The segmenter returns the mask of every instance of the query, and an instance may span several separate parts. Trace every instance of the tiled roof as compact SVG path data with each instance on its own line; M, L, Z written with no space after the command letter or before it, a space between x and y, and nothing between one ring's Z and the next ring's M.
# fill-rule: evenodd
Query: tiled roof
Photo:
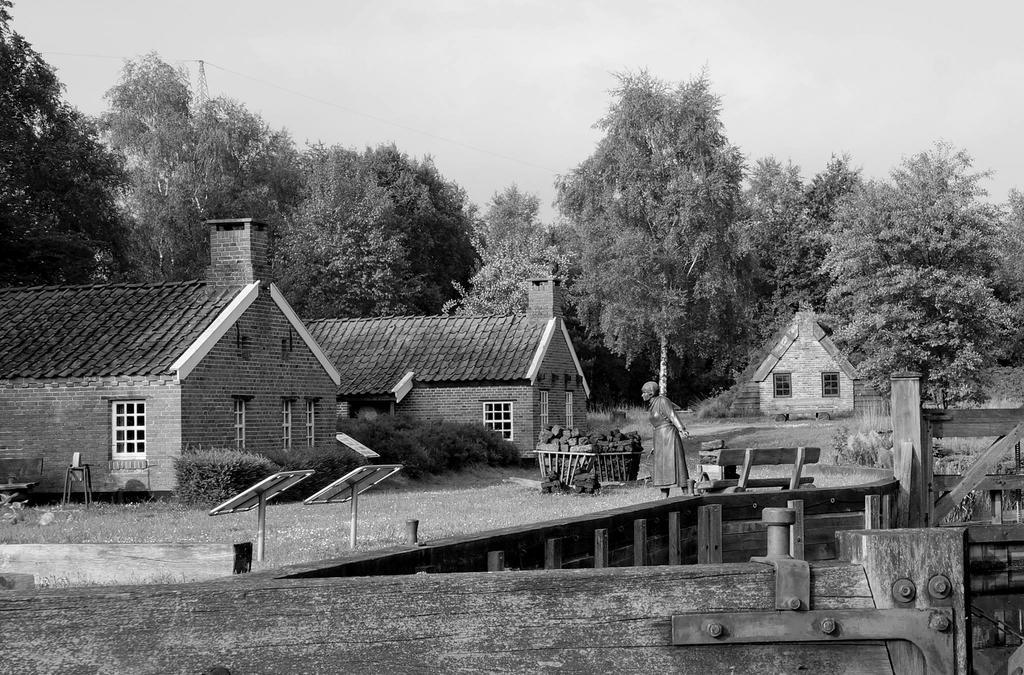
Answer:
M310 332L341 373L340 395L387 394L407 372L414 371L416 381L427 382L516 380L524 379L543 335L546 322L519 315L504 316L431 316L360 319L331 319L306 322Z
M172 364L230 302L235 293L211 294L202 280L176 283L0 288L0 379L126 376L167 374Z

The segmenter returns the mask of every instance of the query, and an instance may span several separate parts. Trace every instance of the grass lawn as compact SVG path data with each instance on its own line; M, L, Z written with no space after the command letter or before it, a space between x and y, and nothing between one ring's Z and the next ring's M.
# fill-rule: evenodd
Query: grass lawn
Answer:
M478 468L415 482L399 478L360 496L358 553L405 543L406 520L417 519L421 541L574 516L660 499L660 492L641 483L607 487L596 495L542 494L535 488L504 480L510 477L540 479L536 466L527 468ZM167 501L124 505L98 504L87 510L79 506L62 509L52 506L23 509L20 523L0 523L0 543L233 543L256 540L256 512L210 517L204 509L188 508ZM351 555L348 542L348 506L271 502L267 515L266 560L253 569L272 569L286 565ZM696 468L698 442L721 438L731 447L820 446L823 450L822 463L831 461L831 439L838 426L849 421L771 423L763 420L730 420L724 423L687 418L686 423L692 435L686 446L691 471ZM809 467L807 473L821 486L876 481L877 474L856 471L842 475ZM650 450L650 430L641 419L636 426L645 438L644 449ZM53 512L52 523L40 525L40 517ZM639 474L649 473L647 456ZM765 467L785 474L789 467Z

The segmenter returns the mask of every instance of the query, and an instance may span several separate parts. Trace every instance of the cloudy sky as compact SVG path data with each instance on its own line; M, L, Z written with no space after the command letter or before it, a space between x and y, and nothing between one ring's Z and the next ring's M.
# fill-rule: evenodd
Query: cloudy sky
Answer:
M286 127L298 143L319 142L357 148L391 142L414 156L431 155L443 175L465 187L471 200L483 207L493 194L513 183L542 197L545 219L553 218L554 180L589 156L598 138L592 124L606 111L617 72L645 69L665 81L687 81L705 69L722 100L725 131L751 162L768 154L795 162L809 179L835 154L848 153L868 177L884 177L901 159L943 139L970 152L978 168L994 172L986 185L994 201L1004 201L1010 188L1024 188L1024 42L1020 39L1024 2L775 0L770 2L547 0L244 0L14 0L14 27L56 68L72 104L90 115L105 110L104 92L116 83L123 60L153 51L197 76L197 60L205 61L209 92L240 100L274 127Z

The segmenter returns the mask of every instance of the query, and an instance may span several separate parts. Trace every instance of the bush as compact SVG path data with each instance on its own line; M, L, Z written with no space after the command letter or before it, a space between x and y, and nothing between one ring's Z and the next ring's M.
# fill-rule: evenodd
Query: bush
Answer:
M891 438L876 431L861 431L851 432L847 426L840 426L835 431L832 438L832 444L835 451L835 463L839 465L854 465L877 468L892 468Z
M374 419L339 419L338 429L350 435L380 454L380 463L404 464L403 472L410 478L416 478L424 474L458 470L474 464L505 465L518 461L519 455L518 449L495 432L481 425L434 421L420 422L405 416L380 416Z
M179 501L186 505L212 505L222 502L255 483L278 470L277 465L262 456L231 449L215 448L195 450L186 449L173 463L177 483L176 494Z
M294 487L282 493L278 500L299 500L313 494L357 467L367 463L360 454L346 448L336 447L318 448L294 447L289 450L283 449L260 453L284 471L313 469L315 473Z

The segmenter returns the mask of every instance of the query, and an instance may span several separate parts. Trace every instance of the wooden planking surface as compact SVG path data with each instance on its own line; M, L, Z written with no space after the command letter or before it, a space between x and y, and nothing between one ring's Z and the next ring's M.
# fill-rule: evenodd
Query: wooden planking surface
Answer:
M794 464L798 448L791 447L789 448L754 448L753 459L753 465L773 465ZM717 451L712 451L701 457L701 463L724 466L742 465L745 461L746 449L736 448L725 448ZM820 455L820 448L814 447L805 447L805 463L818 463Z
M1010 408L1006 409L981 409L967 410L955 409L927 410L921 411L925 419L930 425L932 436L936 438L955 437L993 437L1004 436L1018 424L1024 421L1024 408Z
M689 612L766 610L766 617L773 616L774 572L770 566L755 564L432 575L407 575L372 578L298 579L253 581L251 577L189 585L51 590L5 593L4 657L17 673L84 672L123 673L203 672L218 664L235 673L302 673L459 672L685 672L689 673L780 672L864 673L891 672L883 645L741 645L689 647L671 646L671 614ZM818 609L872 607L871 593L860 565L815 565L811 575L812 599Z
M231 575L234 569L235 549L233 544L84 544L65 545L54 544L0 544L0 573L19 573L32 574L38 582L49 579L58 584L85 585L92 584L127 584L151 582L174 582L207 580Z

